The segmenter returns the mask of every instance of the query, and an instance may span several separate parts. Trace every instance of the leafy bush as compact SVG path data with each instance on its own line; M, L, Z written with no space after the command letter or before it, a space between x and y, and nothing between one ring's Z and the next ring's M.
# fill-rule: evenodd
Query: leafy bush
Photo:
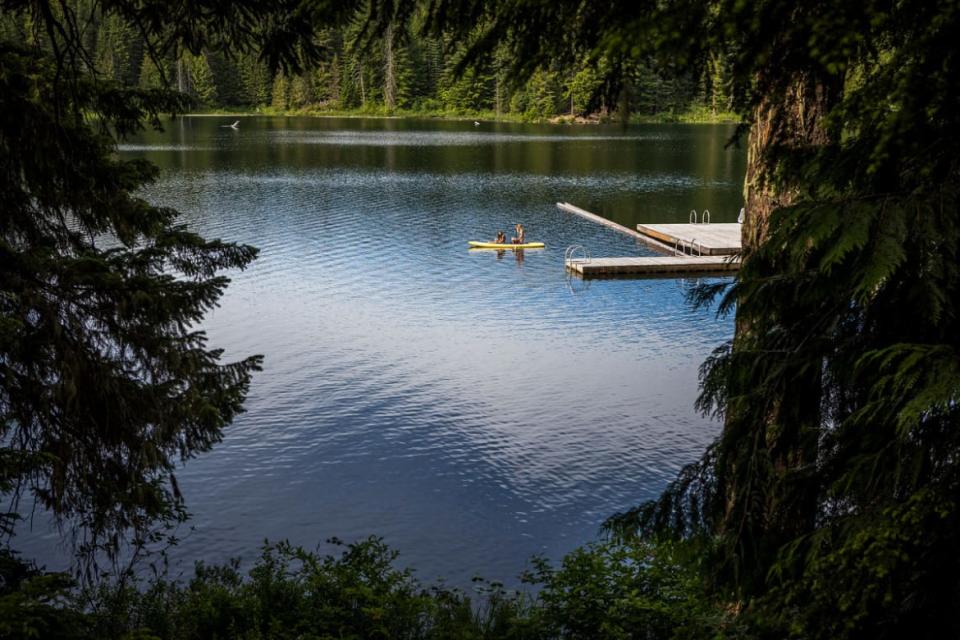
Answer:
M74 605L72 588L74 583L69 577L62 574L45 573L20 559L17 555L7 549L0 549L0 638L33 638L55 640L78 639L88 637L87 619Z
M330 540L339 553L323 555L284 543L265 545L259 559L245 577L236 561L214 567L199 563L186 584L158 578L140 586L115 583L84 592L73 590L71 581L61 574L44 574L9 554L0 557L0 637L75 638L114 638L164 640L223 639L389 639L542 640L553 638L674 640L715 636L723 624L722 610L705 597L700 577L676 547L640 543L591 545L571 552L556 569L540 558L523 579L534 586L535 594L506 590L500 583L478 580L474 599L460 590L437 586L424 587L408 571L393 567L398 555L376 537L351 544Z
M476 638L511 637L510 627L525 616L522 598L500 592L487 595L483 606L475 609L469 597L459 591L439 587L425 588L408 571L393 568L398 554L376 537L353 544L330 540L341 552L337 555L322 555L283 543L265 546L259 559L245 579L236 561L220 566L197 565L193 578L185 585L157 579L146 590L103 588L92 598L96 605L92 616L101 635L115 637L134 632L143 637L181 640L207 638L339 639L410 638Z
M551 569L543 559L535 560L535 569L527 578L543 585L535 613L541 629L550 637L571 639L664 639L705 638L717 635L724 625L722 609L707 598L704 581L691 564L684 547L635 541L631 543L602 543L576 549L564 558L559 569Z

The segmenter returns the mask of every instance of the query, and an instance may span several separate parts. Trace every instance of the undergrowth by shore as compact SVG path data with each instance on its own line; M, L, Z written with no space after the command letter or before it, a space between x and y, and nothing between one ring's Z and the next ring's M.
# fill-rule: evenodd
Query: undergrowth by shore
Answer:
M518 113L497 113L493 111L466 111L435 109L400 109L388 110L382 107L347 109L317 108L313 107L283 110L272 107L261 107L253 110L221 108L197 111L187 115L221 116L289 116L418 119L458 120L486 122L570 124L574 125L611 124L624 123L619 115L604 115L592 114L585 116L562 115L547 118ZM693 124L733 124L741 122L739 116L731 112L714 112L707 108L697 107L678 112L662 112L655 114L631 114L627 120L628 124L666 124L670 123Z
M498 583L477 579L471 594L439 584L423 585L410 571L396 568L397 554L376 537L351 544L328 540L327 553L307 551L285 543L265 545L255 565L244 575L237 561L217 566L198 564L189 580L153 579L142 583L104 582L92 590L78 589L66 575L43 573L7 552L0 552L0 638L27 637L84 640L98 638L185 640L217 638L273 639L515 639L546 640L551 638L677 640L714 637L730 625L729 613L706 595L704 584L681 547L601 543L574 550L556 567L535 558L523 580L532 587L525 591L508 590Z

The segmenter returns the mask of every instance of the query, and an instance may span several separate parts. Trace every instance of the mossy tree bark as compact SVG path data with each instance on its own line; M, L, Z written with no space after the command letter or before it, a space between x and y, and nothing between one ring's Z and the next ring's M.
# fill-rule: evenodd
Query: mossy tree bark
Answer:
M744 188L744 197L746 214L742 232L742 245L747 254L766 239L771 213L778 208L791 205L799 194L798 185L801 178L795 172L785 171L785 164L800 158L831 142L825 120L832 106L840 95L840 81L835 78L819 78L810 73L795 78L780 96L776 94L764 98L755 106L748 141L748 154Z
M817 458L821 420L822 380L820 370L794 371L792 387L772 389L763 404L767 407L765 424L755 424L755 407L741 406L752 390L742 388L731 394L725 417L725 438L753 441L753 447L733 447L724 489L726 508L721 527L722 534L731 537L741 558L760 557L776 549L778 541L787 541L814 528L818 495L814 490L797 492L794 479L807 471ZM800 196L801 166L820 150L834 141L826 119L841 94L842 82L838 77L818 77L809 73L794 77L782 91L766 94L754 108L748 140L748 156L744 186L745 218L742 230L743 260L748 260L770 237L772 214L778 209L795 204ZM754 323L738 311L733 348L755 360L760 336L754 335Z

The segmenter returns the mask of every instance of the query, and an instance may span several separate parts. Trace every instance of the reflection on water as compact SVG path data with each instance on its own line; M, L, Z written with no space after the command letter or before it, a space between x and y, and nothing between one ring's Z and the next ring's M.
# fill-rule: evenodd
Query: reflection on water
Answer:
M686 305L682 280L571 281L563 271L564 248L581 243L595 256L645 254L634 241L556 209L555 201L569 201L627 222L640 219L685 220L689 209L710 207L715 221L733 220L739 207L743 153L723 148L730 130L716 127L578 128L381 120L243 119L238 132L220 128L214 117L178 121L163 134L149 134L123 147L124 154L146 156L165 170L144 195L153 201L177 207L205 235L255 244L263 253L250 270L236 274L222 304L206 321L212 343L226 348L229 359L262 352L266 367L255 379L245 413L228 429L223 443L178 473L196 527L174 552L175 559L220 561L235 555L251 559L263 538L286 538L309 547L332 535L347 539L382 534L422 576L465 585L475 573L512 582L534 552L555 557L593 537L605 516L656 495L683 465L696 459L718 428L693 410L698 366L711 349L731 335L732 323ZM542 251L467 251L467 240L488 238L522 221L530 239L547 243ZM54 559L45 528L17 541L21 549Z
M473 129L469 131L438 131L434 130L410 131L367 131L347 130L325 131L295 131L285 130L272 132L266 137L279 143L381 146L468 146L493 145L509 143L554 142L569 142L572 136L568 133L560 134L531 133L525 132L510 133ZM596 135L580 132L575 135L576 142L597 141L617 143L662 139L660 135Z

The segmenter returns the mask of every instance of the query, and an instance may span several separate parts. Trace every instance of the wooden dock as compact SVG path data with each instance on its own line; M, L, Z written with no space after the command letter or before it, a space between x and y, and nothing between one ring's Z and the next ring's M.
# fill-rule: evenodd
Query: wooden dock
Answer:
M741 225L737 223L701 223L699 224L638 224L637 229L641 234L654 238L672 247L682 246L693 249L694 253L706 256L729 255L738 254L741 250Z
M668 245L655 238L624 226L598 215L565 202L557 202L556 206L562 210L579 216L612 229L643 243L659 251L665 252L670 254L674 253L673 245Z
M666 255L663 256L637 256L598 258L591 258L582 247L576 247L579 257L568 256L565 262L566 269L584 277L615 277L619 276L650 277L681 277L686 274L726 274L737 271L740 264L739 255L741 248L741 225L736 223L664 224L638 224L635 231L566 202L558 202L557 207L627 235Z
M678 256L652 257L648 256L601 258L567 259L565 265L568 270L584 277L613 277L625 275L634 276L660 276L677 277L690 274L706 275L711 274L724 274L736 271L739 267L739 258L732 256Z

